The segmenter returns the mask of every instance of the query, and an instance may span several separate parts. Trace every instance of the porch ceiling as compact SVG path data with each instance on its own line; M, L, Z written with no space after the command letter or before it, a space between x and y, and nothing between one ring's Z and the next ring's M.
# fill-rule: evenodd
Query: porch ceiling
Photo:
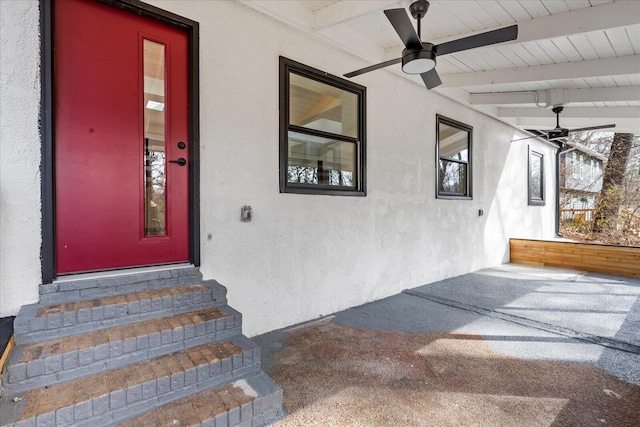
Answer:
M616 131L640 133L640 2L615 0L430 0L430 7L422 25L422 39L437 44L518 23L520 36L515 41L438 57L437 69L443 84L432 90L524 129L538 128L547 129L555 127L555 117L551 110L552 105L562 104L566 107L561 118L561 125L568 128L617 123ZM244 4L325 40L361 59L358 68L399 57L403 47L398 36L383 13L384 9L409 7L411 0L307 0L289 1L267 0L239 0ZM376 72L394 72L417 83L416 90L426 90L419 76L403 74L398 64ZM352 79L359 83L367 83L365 74Z

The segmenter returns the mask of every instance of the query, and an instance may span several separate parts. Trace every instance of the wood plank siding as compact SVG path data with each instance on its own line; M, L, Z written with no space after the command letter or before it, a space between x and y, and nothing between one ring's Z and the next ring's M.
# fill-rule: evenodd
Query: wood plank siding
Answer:
M515 239L510 239L510 261L514 263L560 267L569 268L586 271L635 278L640 278L640 247L617 246L598 244Z

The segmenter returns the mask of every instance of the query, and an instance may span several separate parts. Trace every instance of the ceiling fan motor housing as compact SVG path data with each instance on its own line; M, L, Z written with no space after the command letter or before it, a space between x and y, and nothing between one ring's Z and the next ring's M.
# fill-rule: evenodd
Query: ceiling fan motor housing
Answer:
M402 69L405 73L412 74L421 74L434 68L436 64L436 53L432 50L434 45L423 41L421 49L411 49L407 48L403 50L402 57Z
M556 128L558 129L553 129L548 131L548 139L562 138L566 138L569 134L569 130L565 128Z

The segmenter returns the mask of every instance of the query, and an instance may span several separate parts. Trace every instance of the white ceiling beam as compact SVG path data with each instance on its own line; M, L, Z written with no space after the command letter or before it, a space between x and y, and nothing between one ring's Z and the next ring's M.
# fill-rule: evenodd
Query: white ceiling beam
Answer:
M340 1L318 10L313 13L314 19L313 30L323 30L334 26L366 15L370 13L393 7L399 7L399 0L373 0L371 1Z
M502 92L480 93L470 93L470 104L475 105L490 105L495 104L499 105L520 104L526 104L539 102L543 97L544 91L525 91L521 92Z
M521 43L538 40L569 36L574 34L585 33L635 25L640 23L640 2L634 1L621 1L603 4L598 6L583 8L563 13L541 17L530 20L518 22L519 30L519 36L516 42Z
M331 41L337 46L341 46L350 53L364 59L369 62L362 64L365 66L384 61L385 49L374 43L362 33L355 30L347 25L335 25L330 31L319 33L323 39ZM343 44L345 39L350 41L348 47ZM345 70L346 73L354 70Z
M636 119L640 125L640 107L569 107L564 109L560 116L560 122L564 118L627 118ZM506 107L498 108L498 117L508 117L549 118L554 119L556 116L547 109L526 107L522 108Z
M640 101L640 86L632 86L628 87L593 88L583 89L568 89L568 102L615 102L636 101Z
M636 101L640 100L640 86L631 86L629 87L587 88L583 89L557 89L541 91L503 92L479 93L474 93L470 94L470 104L475 105L494 105L527 104L536 103L544 105L548 107L557 104L568 104L572 102L623 102ZM551 96L555 92L560 92L560 96ZM560 103L554 100L560 98Z
M627 55L629 56L601 59L597 59L573 62L497 70L468 73L449 74L440 76L444 87L457 87L543 81L548 80L557 80L633 74L640 73L640 55Z
M302 6L299 2L283 0L271 0L267 1L261 0L238 0L242 3L269 16L273 17L297 28L307 31L312 31L314 20L314 15L312 11Z
M314 13L300 4L300 2L287 0L239 0L239 2L266 15L299 29L312 34L322 40L328 42L336 47L355 55L368 61L380 62L384 61L385 49L372 42L362 34L352 29L346 25L337 25L331 28L331 31L323 32L313 31ZM345 45L344 40L349 40L349 45ZM345 72L352 71L347 69Z
M570 36L577 34L630 26L640 24L640 1L618 1L591 7L583 8L558 14L544 16L524 21L516 22L518 26L518 36L517 40L502 43L501 45L516 43L522 43L539 40ZM456 39L482 33L493 29L486 29L429 41L436 45Z

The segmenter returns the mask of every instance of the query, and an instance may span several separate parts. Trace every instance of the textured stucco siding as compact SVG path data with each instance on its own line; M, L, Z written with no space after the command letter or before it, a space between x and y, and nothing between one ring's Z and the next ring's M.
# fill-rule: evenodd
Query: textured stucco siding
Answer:
M214 278L227 287L229 302L243 313L244 329L250 336L391 295L402 290L508 261L508 237L553 238L554 223L553 148L530 141L510 142L517 133L515 129L454 102L390 72L382 70L353 79L367 88L367 197L317 196L279 193L278 62L279 54L336 75L364 66L364 62L313 37L259 13L235 1L149 1L155 5L200 22L201 156L201 228L202 272L205 278ZM435 195L435 117L438 113L473 126L473 200L436 200ZM545 154L546 207L527 207L527 144ZM28 110L28 128L35 130L34 156L23 169L32 169L34 182L28 189L28 198L36 203L25 217L30 232L39 237L37 111ZM19 281L31 294L13 297L13 306L27 303L37 286L39 275ZM36 46L18 53L22 62L38 64ZM251 204L254 212L253 222L240 222L240 207ZM38 239L25 255L37 261L39 246ZM39 271L37 263L16 260L19 265ZM20 233L9 223L10 239L17 240ZM4 280L1 289L12 289L19 285ZM37 89L28 98L37 105ZM30 30L37 40L37 26ZM9 7L14 14L20 7Z
M40 60L39 37L39 9L37 1L1 0L0 5L0 317L16 314L21 305L36 302L38 297L37 285L41 282L40 255L41 239L40 186L40 137L38 120L40 97L39 64Z
M279 194L278 189L278 60L279 54L338 76L367 64L352 56L236 2L160 1L152 3L201 22L201 140L202 272L206 278L215 278L229 288L229 301L243 313L245 330L251 335L330 313L426 283L508 261L508 238L518 236L553 237L553 152L545 145L535 147L545 154L547 202L546 207L527 207L527 142L512 143L514 129L384 70L353 79L367 87L367 198ZM439 113L474 127L473 201L435 200L435 115ZM240 222L240 207L246 204L253 206L254 218L250 223ZM250 46L250 54L239 46Z

